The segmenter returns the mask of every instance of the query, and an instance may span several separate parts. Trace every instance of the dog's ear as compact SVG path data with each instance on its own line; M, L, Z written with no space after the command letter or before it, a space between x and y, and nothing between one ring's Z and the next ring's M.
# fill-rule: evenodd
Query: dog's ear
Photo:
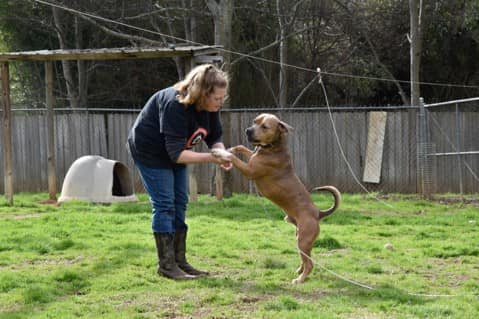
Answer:
M282 121L279 122L279 127L280 131L285 133L289 133L295 130L294 129L294 128L288 124Z

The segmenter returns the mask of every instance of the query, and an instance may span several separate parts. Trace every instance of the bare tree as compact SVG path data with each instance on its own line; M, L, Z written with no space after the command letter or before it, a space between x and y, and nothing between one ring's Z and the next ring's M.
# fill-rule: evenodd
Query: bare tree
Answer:
M207 0L207 5L213 16L214 26L214 44L221 45L225 48L223 55L223 70L229 73L231 64L231 56L232 30L232 23L234 4L234 0ZM222 199L223 196L230 197L232 196L232 178L231 173L227 172L223 175L221 171L217 168L216 173L216 195L218 199ZM225 130L223 138L226 145L231 145L231 137L228 130ZM223 118L223 120L225 127L230 127L231 121L227 113ZM224 106L226 108L230 107L228 100Z
M276 0L276 6L278 18L279 30L279 38L281 39L279 43L279 54L280 64L278 101L280 109L287 106L288 96L288 70L286 66L288 62L288 55L289 47L288 43L289 39L287 35L292 33L299 9L303 1L297 1L292 8L287 8L286 5L288 1L282 0Z
M59 43L60 49L71 49L72 42L78 50L83 47L81 21L85 21L102 32L114 38L125 41L133 46L175 46L178 38L185 38L188 43L196 40L196 22L194 14L194 5L198 2L194 0L182 0L180 6L170 7L166 1L162 6L159 2L147 1L135 7L136 12L130 9L127 13L122 7L115 13L121 17L110 19L121 23L111 23L108 18L95 19L91 13L99 10L94 5L77 10L69 8L68 12L56 7L52 8L54 21L54 25ZM87 88L88 70L84 61L77 61L75 69L73 62L62 61L62 68L66 86L68 99L72 107L84 106L87 102ZM151 32L146 34L123 26L133 22L150 25L155 34ZM180 58L173 58L179 79L184 77L185 67ZM67 38L74 39L68 47ZM83 15L82 11L89 12ZM180 20L184 23L176 23Z
M217 45L222 45L226 51L223 52L224 64L223 69L227 72L229 71L231 62L231 53L230 53L232 45L232 24L234 5L234 0L207 0L207 5L213 16L214 28L214 43Z
M369 34L369 31L362 21L361 17L357 13L350 9L351 4L338 0L334 0L349 16L352 20L351 26L354 26L353 30L357 32L363 37L369 48L374 58L374 62L377 63L388 78L393 82L397 89L402 101L404 105L409 105L410 101L407 95L404 91L401 85L385 62L383 62L374 43Z
M76 81L74 81L73 72L72 67L70 61L62 60L63 75L65 79L67 91L67 96L69 101L72 108L77 108L79 105L79 101L78 92L76 88ZM60 49L68 49L66 42L66 32L63 19L63 12L59 9L53 6L52 11L54 20L55 28L57 35L60 47Z

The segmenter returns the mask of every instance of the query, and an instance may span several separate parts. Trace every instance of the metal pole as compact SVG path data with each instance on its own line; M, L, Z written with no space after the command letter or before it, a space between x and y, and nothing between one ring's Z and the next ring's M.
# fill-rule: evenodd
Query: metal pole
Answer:
M463 193L463 187L462 168L462 162L461 164L462 158L460 152L461 147L460 144L460 127L459 108L457 102L455 106L456 127L456 143L457 161L459 177L459 186L461 196Z
M420 191L424 197L428 198L430 196L429 192L427 170L428 172L426 156L427 158L427 125L425 109L424 104L424 100L421 96L419 99L419 113L418 126L419 124L418 133L418 169L419 185Z

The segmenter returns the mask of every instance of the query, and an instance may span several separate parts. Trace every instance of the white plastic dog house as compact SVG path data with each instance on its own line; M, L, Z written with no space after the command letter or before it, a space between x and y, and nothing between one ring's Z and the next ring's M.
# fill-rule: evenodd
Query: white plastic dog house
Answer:
M133 186L132 179L126 166L120 162L114 160L106 159L100 156L89 155L78 158L70 167L65 177L62 188L61 195L57 202L62 202L70 200L85 200L97 203L130 202L138 200L133 191Z

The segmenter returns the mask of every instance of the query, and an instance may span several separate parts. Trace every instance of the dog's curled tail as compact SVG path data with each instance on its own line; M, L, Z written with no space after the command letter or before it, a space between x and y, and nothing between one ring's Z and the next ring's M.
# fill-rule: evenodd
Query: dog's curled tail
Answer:
M339 206L341 199L341 195L339 191L336 187L328 185L329 186L325 186L317 187L312 189L312 192L318 191L319 192L323 191L330 192L334 197L334 204L329 209L325 210L319 210L319 213L318 220L320 220L325 217L333 213Z

